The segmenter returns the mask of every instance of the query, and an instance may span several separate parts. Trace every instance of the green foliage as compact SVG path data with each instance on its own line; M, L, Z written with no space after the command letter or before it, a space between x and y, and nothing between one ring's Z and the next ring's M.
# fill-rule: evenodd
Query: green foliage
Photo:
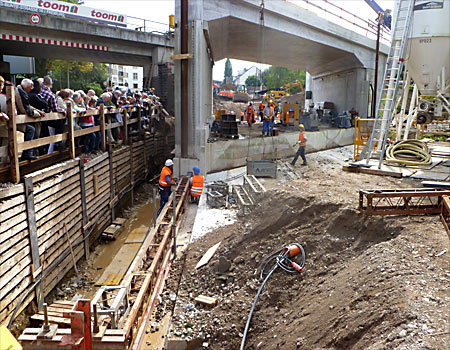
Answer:
M225 63L224 75L224 79L223 83L225 84L228 76L232 78L232 65L230 59L227 58L226 62Z
M55 89L60 89L67 88L67 71L69 68L69 85L72 90L87 90L91 88L95 90L97 94L102 91L103 82L108 79L107 68L106 64L101 64L89 62L80 62L60 60L41 59L35 58L36 76L31 78L42 77L49 74L53 80Z
M67 2L75 4L77 4L80 2L77 0L58 0L60 1Z
M257 76L253 75L252 75L248 77L245 82L245 85L254 87L262 85L260 80Z
M286 84L299 80L302 82L303 86L305 85L306 73L302 70L288 69L286 68L272 66L262 72L262 76L263 82L267 89L271 90L275 90Z

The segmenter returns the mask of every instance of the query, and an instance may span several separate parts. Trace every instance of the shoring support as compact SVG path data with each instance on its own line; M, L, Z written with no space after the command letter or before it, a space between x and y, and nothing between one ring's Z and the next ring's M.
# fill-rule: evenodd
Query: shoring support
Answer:
M113 156L112 145L108 143L109 166L109 170L110 186L110 191L111 211L111 221L112 223L115 219L115 212L113 202L115 197L114 182L113 175L114 177L113 160Z
M442 208L440 217L446 231L450 239L450 196L446 195L442 197Z
M450 196L450 190L446 190L430 188L415 188L411 189L386 189L364 190L359 190L359 210L366 215L412 215L441 214L441 208L442 196L446 195Z
M40 264L39 249L37 231L35 211L33 189L33 181L32 177L28 177L26 176L24 181L27 217L29 236L31 251L32 260L33 266L33 272L38 271ZM43 309L44 299L41 283L37 283L35 290L37 300L38 310L40 311ZM40 279L40 274L35 277Z
M85 182L85 174L84 159L80 159L79 161L80 181L81 200L82 214L82 233L84 238L86 238L87 234L87 207L86 203ZM88 259L89 257L89 239L85 239L84 244L85 254L85 258Z

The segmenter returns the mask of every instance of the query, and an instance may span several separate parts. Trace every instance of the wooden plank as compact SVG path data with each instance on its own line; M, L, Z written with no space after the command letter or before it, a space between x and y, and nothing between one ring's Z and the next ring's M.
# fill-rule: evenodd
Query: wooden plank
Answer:
M208 250L203 256L197 264L195 268L196 269L200 268L208 263L215 253L216 251L219 247L221 243L222 242L219 242L210 248Z
M102 103L100 106L100 113L99 117L100 121L101 142L101 149L104 151L106 151L106 138L105 119L105 111L104 106Z
M141 245L140 243L130 243L122 246L115 256L110 265L105 269L103 273L100 277L95 283L97 285L118 285L127 271L130 265L139 249Z
M72 110L73 107L71 102L67 103L66 104L67 108L67 112L68 122L67 120L68 131L67 135L68 141L69 154L71 159L75 159L75 149L74 128L74 120Z
M0 311L0 324L2 324L7 321L14 310L18 305L20 301L20 298L11 298L11 300L7 307ZM19 306L18 311L16 314L16 316L20 314L29 304L34 298L35 297L34 292L31 292L25 299L21 305Z
M47 178L52 177L56 175L60 175L67 171L68 171L78 166L78 160L70 160L65 162L53 165L49 167L44 169L25 176L26 177L32 177L34 182L35 186L38 185L40 186L39 182Z
M84 163L81 159L79 164L80 170L80 188L81 198L82 220L82 231L83 237L87 237L87 232L84 228L87 223L87 211L86 202L85 181L85 172ZM86 261L89 257L89 241L87 238L84 242L85 251L85 255Z
M87 173L87 170L91 168L95 165L97 165L108 158L108 154L106 153L104 153L99 156L91 160L90 160L86 163L85 164L85 169Z
M39 193L35 198L36 203L35 208L36 212L38 212L42 209L44 209L47 205L52 203L62 196L70 192L75 193L80 191L79 174L77 174L52 187L46 191Z
M68 135L66 134L57 134L57 135L45 137L29 141L24 142L18 145L18 152L22 151L53 143L59 142L68 139Z
M123 134L123 138L125 146L126 145L128 145L128 126L129 116L126 110L124 110L123 113L123 118L122 116L123 122L123 126L124 126L122 134Z
M25 210L26 208L26 203L23 203L11 208L8 210L1 213L0 214L0 222L5 222L11 218L12 218L15 216L16 212L17 214Z
M7 252L9 253L8 256L3 256L0 264L2 268L1 267L0 275L3 279L3 275L7 274L11 277L13 276L10 271L15 268L17 264L21 264L23 268L23 266L31 264L32 262L30 254L30 248L26 239L21 242L21 248L16 248L18 247L12 246Z
M42 122L54 120L65 120L66 118L65 114L63 113L59 113L53 112L51 113L46 113L46 116L37 118L26 116L28 115L17 115L16 118L16 123L19 124L33 123L38 122Z
M19 241L24 237L28 235L28 225L26 221L26 214L22 213L20 218L21 220L20 224L15 224L16 217L11 220L11 225L16 225L12 228L13 232L7 231L3 234L0 235L0 253L2 253L13 245Z
M25 198L24 194L20 194L8 199L3 201L0 201L0 213L10 209L18 205L26 203L25 202Z
M362 173L375 175L388 176L399 178L402 178L402 173L400 172L384 170L379 169L365 168L361 167L363 168L360 168L360 172Z
M34 204L33 185L33 180L31 177L27 177L24 182L25 194L27 210L27 217L29 233L31 251L31 255L33 264L33 268L35 271L39 269L40 265L40 261L38 241L37 232L35 210ZM41 286L39 282L36 286L35 290L37 298L37 303L39 310L41 310L44 302Z
M15 88L12 86L6 86L7 104L7 113L9 117L8 124L8 132L9 148L10 164L11 178L12 182L16 184L20 182L20 173L18 151L19 153L19 146L17 140L17 130L15 110L15 94L13 90Z
M218 303L218 302L217 298L210 297L202 295L200 295L194 299L195 302L203 305L212 307L217 305Z
M18 194L23 194L24 192L23 184L16 184L18 185L13 185L9 187L0 189L0 199L1 199L14 196Z
M79 137L90 134L96 132L100 131L100 126L94 126L92 127L91 127L79 130L75 130L74 133L74 137Z
M193 54L191 53L186 53L184 54L175 54L170 57L170 60L180 60L189 59L193 58Z

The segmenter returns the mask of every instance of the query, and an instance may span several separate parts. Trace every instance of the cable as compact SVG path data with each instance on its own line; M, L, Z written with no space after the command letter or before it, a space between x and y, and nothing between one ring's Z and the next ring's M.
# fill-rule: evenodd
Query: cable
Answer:
M245 343L251 321L256 304L265 285L276 269L278 267L289 273L301 273L305 263L305 253L303 247L297 243L293 243L271 254L263 260L260 266L260 279L264 279L253 302L246 324L241 343L240 350L244 350ZM301 252L301 263L298 264L292 259ZM275 262L268 273L266 273L266 269L270 262L275 260Z

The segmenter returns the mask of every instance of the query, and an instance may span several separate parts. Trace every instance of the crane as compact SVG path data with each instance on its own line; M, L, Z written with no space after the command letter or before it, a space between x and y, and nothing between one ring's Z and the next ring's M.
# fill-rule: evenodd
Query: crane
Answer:
M384 10L377 4L375 0L365 0L365 1L378 15L379 16L377 20L379 22L387 29L391 29L391 20L392 22L391 10L389 9Z

